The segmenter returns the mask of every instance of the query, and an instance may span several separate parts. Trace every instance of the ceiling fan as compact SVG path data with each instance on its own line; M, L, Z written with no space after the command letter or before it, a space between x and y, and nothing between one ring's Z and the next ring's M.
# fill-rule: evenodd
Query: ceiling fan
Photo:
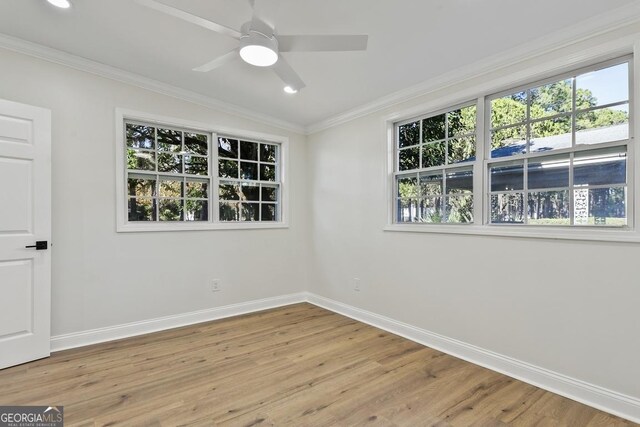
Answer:
M271 67L274 71L285 84L284 90L288 93L296 93L306 85L282 56L281 52L288 52L305 51L309 52L328 51L361 51L367 49L368 35L280 35L276 33L273 19L278 5L278 0L248 0L253 12L252 19L244 24L239 31L154 0L136 0L139 4L238 40L240 45L231 51L192 70L206 73L235 59L239 56L246 62L252 65L260 67Z

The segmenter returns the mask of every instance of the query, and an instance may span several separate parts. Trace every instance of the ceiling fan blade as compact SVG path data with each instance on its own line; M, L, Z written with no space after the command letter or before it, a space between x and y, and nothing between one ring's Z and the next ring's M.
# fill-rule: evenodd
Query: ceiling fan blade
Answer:
M306 86L306 85L285 59L280 55L277 62L272 67L274 71L280 78L285 84L296 91L298 91Z
M275 27L275 20L279 7L279 0L250 0L253 8L252 23L252 28L261 31L261 27L260 24L266 24L272 31Z
M361 51L367 49L368 39L368 35L291 35L287 36L283 35L278 36L279 49L281 52L306 51L312 52L317 51Z
M238 50L237 48L211 61L193 69L193 71L203 72L207 72L224 65L238 58Z
M241 33L233 29L189 13L179 9L167 5L154 0L135 0L140 4L147 7L183 20L188 22L236 39L240 39Z

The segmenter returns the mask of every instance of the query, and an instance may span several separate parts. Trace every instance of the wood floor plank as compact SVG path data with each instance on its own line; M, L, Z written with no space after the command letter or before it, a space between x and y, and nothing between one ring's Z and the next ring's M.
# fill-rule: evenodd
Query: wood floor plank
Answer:
M55 353L50 358L0 370L0 404L64 405L66 426L347 426L496 426L574 426L578 427L631 426L635 424L581 404L312 305L303 303L261 312Z

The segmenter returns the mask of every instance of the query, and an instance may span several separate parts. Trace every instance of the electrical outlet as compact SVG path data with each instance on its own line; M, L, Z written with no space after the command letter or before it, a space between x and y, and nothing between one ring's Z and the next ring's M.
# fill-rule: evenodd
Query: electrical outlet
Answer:
M358 292L361 291L361 280L358 278L353 278L352 283L353 281L353 290Z
M221 279L213 279L210 284L210 288L211 292L216 292L221 291L220 280Z

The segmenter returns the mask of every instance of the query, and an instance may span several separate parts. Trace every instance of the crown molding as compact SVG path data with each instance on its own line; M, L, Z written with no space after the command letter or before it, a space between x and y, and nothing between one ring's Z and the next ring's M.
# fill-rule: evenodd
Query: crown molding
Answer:
M234 115L257 122L289 131L302 134L307 134L304 126L293 123L228 103L188 90L137 74L49 47L0 33L0 48L27 55L117 81L196 104L225 113Z
M635 2L628 5L614 9L604 14L593 17L573 25L502 52L485 58L472 64L459 68L380 98L306 127L306 134L310 135L351 121L396 105L463 82L522 62L603 35L632 24L640 22L640 3Z

